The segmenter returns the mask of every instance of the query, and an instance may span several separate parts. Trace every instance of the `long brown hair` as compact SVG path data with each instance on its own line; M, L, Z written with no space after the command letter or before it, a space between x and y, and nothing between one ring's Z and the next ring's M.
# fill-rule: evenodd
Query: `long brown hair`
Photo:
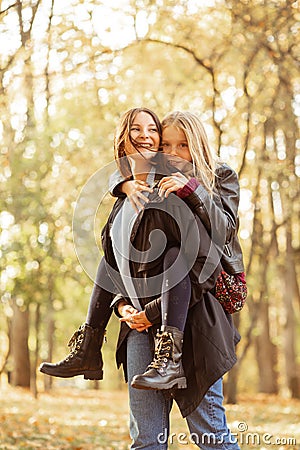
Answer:
M217 158L210 148L209 145L207 135L200 119L197 115L188 111L180 112L182 111L177 111L167 114L162 121L162 129L171 126L183 131L186 137L193 164L194 176L200 180L212 195L215 184L216 174L215 174L217 163Z
M153 119L157 128L161 141L162 134L162 130L161 123L158 117L154 112L149 109L144 107L130 109L124 113L122 117L116 130L114 141L114 153L115 159L121 173L125 177L129 177L132 175L130 166L127 157L125 149L127 144L129 143L135 147L137 147L135 143L132 139L130 135L131 126L137 114L141 112L144 112L150 115Z

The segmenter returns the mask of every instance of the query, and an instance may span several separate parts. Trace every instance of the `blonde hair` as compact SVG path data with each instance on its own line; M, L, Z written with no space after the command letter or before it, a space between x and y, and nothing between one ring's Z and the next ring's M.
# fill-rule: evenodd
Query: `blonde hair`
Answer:
M203 124L198 116L188 111L181 112L179 111L168 113L162 121L162 129L172 126L184 132L187 140L190 154L192 159L194 175L196 177L202 182L208 191L208 192L212 194L215 186L216 176L215 172L217 164L217 158L210 148L208 143L208 139Z
M114 154L115 160L122 175L127 178L131 176L132 174L129 162L128 161L126 151L126 147L129 143L135 147L136 146L135 142L131 139L130 134L131 126L134 120L138 113L144 112L150 115L153 119L157 127L158 132L161 140L162 132L161 124L159 119L157 115L151 110L144 107L138 108L133 108L124 113L118 125L115 133L114 142Z

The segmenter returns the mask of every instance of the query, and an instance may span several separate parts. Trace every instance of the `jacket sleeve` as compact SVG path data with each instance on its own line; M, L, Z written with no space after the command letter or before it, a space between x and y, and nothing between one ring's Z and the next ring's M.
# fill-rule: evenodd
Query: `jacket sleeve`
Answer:
M230 242L237 231L238 225L239 186L238 179L236 172L224 163L217 171L216 192L211 196L202 185L198 186L195 191L184 199L191 209L198 215L212 239L226 244Z
M110 176L109 181L109 191L112 196L121 198L125 198L126 196L125 194L121 192L120 187L123 182L127 180L127 178L124 178L121 174L119 170L117 170Z
M160 297L151 301L145 305L145 314L148 320L153 324L157 324L161 322L161 299Z
M120 318L123 317L119 314L118 309L119 304L121 301L125 301L126 303L131 304L128 299L121 295L122 294L117 294L114 298L110 305L111 308L113 308L115 315Z

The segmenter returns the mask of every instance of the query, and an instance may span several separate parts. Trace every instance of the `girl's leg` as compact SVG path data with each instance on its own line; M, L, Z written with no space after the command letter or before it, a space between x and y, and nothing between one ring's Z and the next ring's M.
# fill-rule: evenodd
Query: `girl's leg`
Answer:
M131 449L165 450L168 448L167 443L169 432L169 415L172 404L172 400L166 398L161 391L147 390L139 390L131 387L131 381L135 375L144 371L151 361L152 357L150 347L149 336L147 332L140 333L132 329L128 336L127 343L127 364L129 392L130 418L130 433L132 440Z
M185 262L180 255L180 249L177 247L171 247L166 253L164 259L164 266L163 289L161 299L162 321L162 325L175 327L182 331L184 330L191 294L191 284ZM167 288L170 286L174 286L169 289Z
M79 375L84 375L84 379L96 379L101 380L103 377L103 361L101 351L105 333L105 328L112 314L112 309L110 306L114 296L114 291L112 283L108 275L104 258L101 259L98 269L96 280L90 300L86 322L75 332L69 342L71 349L70 353L61 361L57 363L51 363L45 362L41 364L40 371L48 375L57 377L68 378ZM105 286L105 289L100 286Z
M112 314L112 309L110 306L114 296L114 286L108 274L106 267L106 263L104 258L102 258L98 267L96 278L93 288L89 303L87 316L86 323L93 328L105 328Z
M198 447L204 450L239 450L240 448L234 436L230 432L227 425L224 406L223 405L222 378L219 378L210 388L197 408L186 418L190 432L190 437Z
M144 373L135 376L132 382L133 387L139 389L157 389L186 388L186 380L182 364L182 356L183 332L185 324L190 300L191 290L191 283L187 272L185 263L179 254L180 250L176 247L172 247L166 253L164 260L164 276L161 300L162 322L161 333L158 333L155 340L155 355L153 360Z

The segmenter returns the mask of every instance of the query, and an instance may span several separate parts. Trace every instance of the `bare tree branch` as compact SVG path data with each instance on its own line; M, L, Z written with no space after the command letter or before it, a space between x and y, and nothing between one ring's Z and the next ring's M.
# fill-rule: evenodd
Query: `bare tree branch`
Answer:
M14 7L17 6L17 3L13 3L15 4L10 5L5 9L0 11L0 15L4 14L9 10Z
M210 60L206 59L202 59L197 56L194 50L184 45L171 42L169 42L158 39L145 38L145 39L140 40L139 42L143 41L144 42L156 43L176 48L183 50L188 53L193 57L195 61L205 69L211 74L212 69Z

